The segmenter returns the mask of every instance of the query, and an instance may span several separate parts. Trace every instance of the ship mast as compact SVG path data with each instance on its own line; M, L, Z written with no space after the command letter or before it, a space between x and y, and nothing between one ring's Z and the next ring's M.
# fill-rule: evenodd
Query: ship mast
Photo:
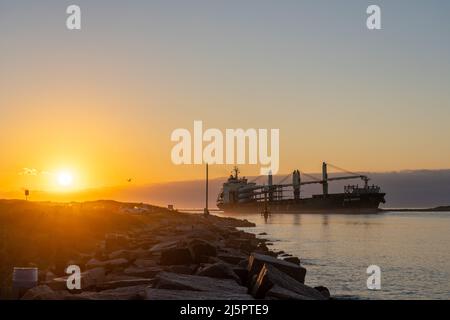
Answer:
M233 169L234 175L234 177L237 181L238 177L239 172L240 173L238 168L236 165Z
M204 214L205 216L209 215L208 202L208 191L209 187L208 182L209 179L208 174L209 174L208 169L208 163L206 163L206 176L205 195L205 203Z
M325 162L323 162L322 167L322 180L323 192L323 196L327 196L328 194L328 178L327 167L327 163Z

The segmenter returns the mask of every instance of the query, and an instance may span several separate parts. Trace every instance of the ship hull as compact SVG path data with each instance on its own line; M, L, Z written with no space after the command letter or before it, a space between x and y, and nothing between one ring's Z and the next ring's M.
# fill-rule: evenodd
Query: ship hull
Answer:
M384 193L370 193L357 195L353 195L345 193L331 194L326 196L320 195L316 195L310 198L277 200L267 202L267 208L269 212L274 213L350 213L359 214L376 213L380 211L379 207L380 203L384 203ZM265 211L265 202L250 201L252 202L228 204L218 204L219 209L228 212L239 212L252 213Z

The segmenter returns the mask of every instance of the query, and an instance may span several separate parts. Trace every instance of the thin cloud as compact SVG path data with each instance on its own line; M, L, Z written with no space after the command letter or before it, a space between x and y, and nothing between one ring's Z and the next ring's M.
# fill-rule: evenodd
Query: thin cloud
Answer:
M37 169L33 168L24 168L17 174L22 175L28 175L35 176L39 174L39 171Z
M49 171L39 171L38 169L32 168L22 168L22 170L18 173L19 175L30 176L47 175L54 175L54 173Z

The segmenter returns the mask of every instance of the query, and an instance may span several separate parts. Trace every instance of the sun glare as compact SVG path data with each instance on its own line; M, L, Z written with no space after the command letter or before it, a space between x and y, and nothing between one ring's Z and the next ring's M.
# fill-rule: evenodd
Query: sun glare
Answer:
M64 187L68 187L72 185L73 181L73 177L71 173L66 171L58 173L57 177L57 181L60 186Z

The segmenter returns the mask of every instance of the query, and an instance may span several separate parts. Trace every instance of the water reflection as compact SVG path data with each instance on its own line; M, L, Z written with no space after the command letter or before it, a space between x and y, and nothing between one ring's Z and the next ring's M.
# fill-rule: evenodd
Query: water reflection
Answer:
M300 214L296 214L294 215L293 224L298 225L302 224L301 223L301 216Z
M322 218L322 225L327 226L329 222L329 219L328 215L323 215Z
M425 298L448 299L450 290L450 251L447 246L450 241L450 213L386 213L374 215L336 214L286 214L272 213L266 218L259 213L251 214L230 214L237 218L243 218L256 223L256 227L248 230L257 234L264 232L268 234L263 237L273 243L272 250L281 250L299 257L308 268L307 283L311 285L324 285L330 288L334 295L345 297L357 297L365 299L421 299ZM382 291L370 291L366 289L366 268L373 264L380 266L382 273Z

